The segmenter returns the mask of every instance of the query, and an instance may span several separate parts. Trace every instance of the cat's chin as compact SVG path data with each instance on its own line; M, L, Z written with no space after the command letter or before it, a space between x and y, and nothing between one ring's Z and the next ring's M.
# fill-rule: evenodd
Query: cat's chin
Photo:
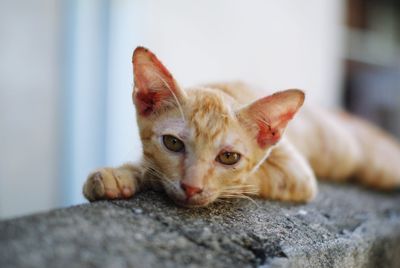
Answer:
M208 189L199 194L194 195L190 198L188 198L183 190L179 188L172 187L169 185L165 185L164 189L168 197L178 205L184 207L192 208L197 207L204 207L208 205L214 201L218 196L218 192L214 190Z
M183 207L192 208L200 207L204 207L208 205L214 201L206 198L199 198L183 199L172 197L171 199L178 205Z
M176 204L183 207L189 208L204 207L210 204L212 202L207 201L203 202L198 202L182 201L175 201Z

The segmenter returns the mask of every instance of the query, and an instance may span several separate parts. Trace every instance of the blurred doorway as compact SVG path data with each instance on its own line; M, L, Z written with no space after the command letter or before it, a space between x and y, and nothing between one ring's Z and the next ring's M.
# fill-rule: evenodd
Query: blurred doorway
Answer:
M345 105L351 111L374 122L387 130L400 137L400 2L387 0L347 0L347 43L345 97Z

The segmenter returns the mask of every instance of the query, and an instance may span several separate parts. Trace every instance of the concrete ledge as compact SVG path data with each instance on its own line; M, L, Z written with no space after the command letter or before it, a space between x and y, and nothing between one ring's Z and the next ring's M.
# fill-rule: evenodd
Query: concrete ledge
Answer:
M257 200L256 204L245 200L235 200L218 203L206 208L196 209L178 208L160 193L149 192L141 194L129 201L98 202L0 222L0 267L189 267L400 267L400 193L386 194L373 192L350 185L339 185L321 184L318 199L307 205L295 205Z

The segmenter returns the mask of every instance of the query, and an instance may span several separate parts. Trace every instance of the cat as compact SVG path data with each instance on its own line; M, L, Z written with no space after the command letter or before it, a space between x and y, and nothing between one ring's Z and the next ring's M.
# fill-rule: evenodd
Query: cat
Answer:
M83 194L90 201L106 199L130 198L139 191L147 189L164 190L169 197L178 204L187 207L205 206L219 198L248 198L252 196L282 201L305 202L313 200L317 193L316 177L333 181L343 181L354 180L362 184L377 189L388 190L400 187L400 145L392 137L368 123L345 112L330 112L314 107L302 107L306 95L299 89L290 89L257 99L248 86L240 82L204 85L183 90L167 69L154 54L144 47L137 47L133 53L134 87L132 98L136 109L138 126L143 147L143 159L139 165L127 164L117 168L102 168L90 174L83 188Z

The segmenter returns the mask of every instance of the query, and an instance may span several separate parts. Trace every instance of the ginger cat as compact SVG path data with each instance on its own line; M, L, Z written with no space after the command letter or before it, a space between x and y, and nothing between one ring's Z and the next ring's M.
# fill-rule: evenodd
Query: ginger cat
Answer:
M139 165L127 164L117 168L102 168L89 175L83 189L84 196L91 201L102 199L131 198L138 191L148 188L164 190L177 204L189 207L204 206L219 198L247 197L253 195L276 200L303 202L312 200L317 193L316 177L337 181L355 180L364 185L379 189L392 189L400 186L400 146L394 139L368 123L344 113L330 113L326 111L308 107L299 112L305 97L302 91L294 89L279 92L257 100L246 85L239 83L214 84L186 89L181 88L163 64L147 48L137 47L133 55L134 80L133 101L136 107L138 125L143 146L143 160Z

